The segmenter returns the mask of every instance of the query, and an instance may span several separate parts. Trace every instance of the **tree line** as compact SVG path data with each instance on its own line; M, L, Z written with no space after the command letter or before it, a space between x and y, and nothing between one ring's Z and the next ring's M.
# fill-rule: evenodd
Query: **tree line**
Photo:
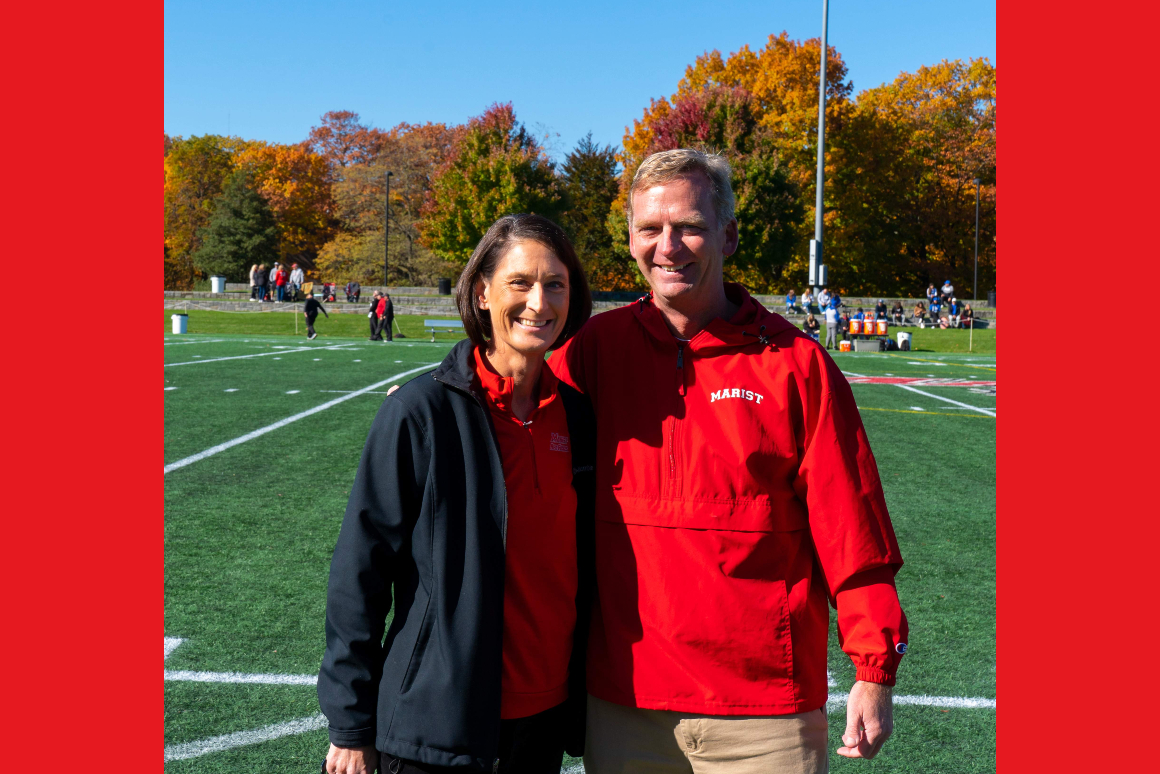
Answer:
M385 224L389 221L390 285L428 285L457 274L490 224L504 213L533 211L558 221L570 235L596 290L633 290L646 287L629 253L624 205L631 177L647 154L676 147L698 147L726 154L732 165L741 239L739 250L726 264L727 277L759 292L779 293L805 284L814 219L819 40L794 41L784 32L756 51L746 46L727 57L708 51L688 67L674 94L654 100L626 130L621 148L599 145L588 135L557 164L537 136L519 121L511 104L495 104L463 125L403 124L384 130L366 125L350 110L326 113L301 144L282 145L222 136L165 137L165 287L184 289L212 273L243 281L252 263L297 262L320 281L382 283ZM996 69L987 59L943 61L855 95L841 54L828 48L824 216L830 283L846 294L908 296L947 279L965 291L973 282L976 179L980 181L979 290L992 289L995 283Z

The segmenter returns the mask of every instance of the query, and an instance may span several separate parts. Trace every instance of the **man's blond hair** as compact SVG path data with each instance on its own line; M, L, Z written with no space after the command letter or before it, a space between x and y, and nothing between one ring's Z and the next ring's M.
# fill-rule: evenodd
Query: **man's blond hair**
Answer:
M712 199L718 227L723 227L734 218L735 200L731 185L731 169L728 161L723 155L685 148L653 153L643 161L636 171L628 194L626 213L630 228L633 221L633 198L636 192L700 172L708 178L712 191Z

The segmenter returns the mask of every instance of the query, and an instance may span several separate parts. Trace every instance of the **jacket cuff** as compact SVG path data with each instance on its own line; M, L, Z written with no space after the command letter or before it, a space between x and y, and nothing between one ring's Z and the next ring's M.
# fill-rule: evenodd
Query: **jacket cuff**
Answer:
M328 730L330 743L336 746L349 748L356 747L374 746L376 737L376 727L371 727L349 730L330 728Z
M895 675L873 667L858 667L856 670L856 680L859 681L875 683L891 686L895 686Z

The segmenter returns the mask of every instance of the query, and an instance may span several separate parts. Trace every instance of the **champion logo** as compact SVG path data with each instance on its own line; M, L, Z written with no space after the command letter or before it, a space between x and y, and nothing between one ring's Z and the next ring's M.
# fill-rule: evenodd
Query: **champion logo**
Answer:
M755 392L741 388L728 388L712 392L710 402L713 403L719 400L730 399L741 399L750 401L754 401L759 404L763 401L764 396Z
M553 432L550 439L550 450L562 452L570 452L569 437Z

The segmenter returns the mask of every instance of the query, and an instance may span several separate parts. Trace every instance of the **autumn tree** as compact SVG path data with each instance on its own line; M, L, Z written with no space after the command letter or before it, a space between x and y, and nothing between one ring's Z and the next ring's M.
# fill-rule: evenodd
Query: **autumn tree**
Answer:
M608 211L618 192L618 181L616 151L612 146L601 147L593 142L590 131L567 156L560 170L567 209L562 215L561 224L570 235L580 260L595 288L609 283L604 276L616 272L619 268L612 246L612 238L606 226Z
M233 170L233 157L220 136L167 137L164 161L164 194L165 288L190 289L200 275L193 261L193 255L201 245L201 231L209 222L216 200L222 191L224 183Z
M563 203L553 164L530 132L517 121L511 103L493 105L482 116L472 119L454 145L449 157L437 172L423 210L420 230L424 242L436 255L458 266L464 265L478 242L493 222L503 215L515 213L536 213L558 221Z
M318 126L312 127L305 143L312 150L324 158L339 178L346 168L375 161L387 136L381 130L361 124L359 114L349 111L330 111L323 115Z
M192 257L193 264L204 274L225 276L235 281L245 281L250 265L263 263L269 266L278 258L279 232L273 211L263 196L257 191L254 172L243 168L232 174L216 204L208 224L199 233L201 244Z
M344 177L334 184L336 207L343 231L328 244L320 256L319 268L330 278L354 277L361 282L381 283L383 266L386 172L391 171L389 283L395 285L429 285L448 273L448 266L421 242L419 227L420 214L436 171L445 161L462 129L441 124L410 125L403 123L388 131L379 156L374 162L348 168Z
M279 233L278 253L283 263L297 262L308 270L313 269L318 251L334 234L337 223L327 160L303 145L288 145L248 142L237 150L234 166L250 171L256 189L265 199L274 213Z

